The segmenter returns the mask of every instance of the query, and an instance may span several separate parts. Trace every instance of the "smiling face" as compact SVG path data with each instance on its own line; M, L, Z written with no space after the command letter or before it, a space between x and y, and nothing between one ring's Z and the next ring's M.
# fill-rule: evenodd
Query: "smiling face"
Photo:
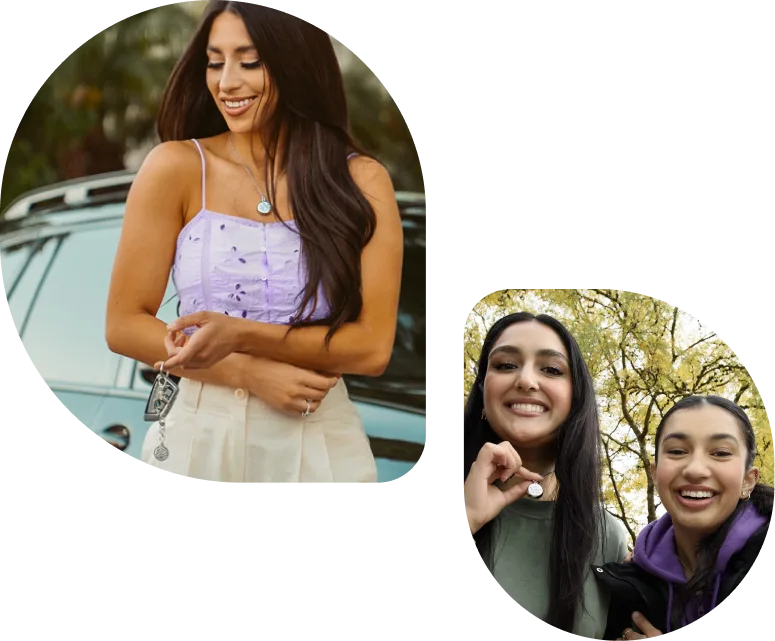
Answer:
M669 418L663 429L658 448L657 462L652 471L663 506L671 516L677 532L682 530L695 536L705 536L714 531L732 514L738 502L756 483L759 474L755 467L746 471L747 452L744 435L736 418L726 410L713 405L701 405L697 407L679 410Z
M557 429L569 416L572 398L572 383L568 353L559 336L549 327L537 321L525 321L512 324L505 329L494 344L489 356L487 371L484 381L484 405L487 421L498 436L511 442L518 451L522 448L540 448L552 443L556 438Z
M242 18L227 11L218 15L213 21L209 36L207 51L208 62L206 76L207 86L218 108L223 115L230 130L235 133L245 133L255 130L266 114L270 96L270 78L248 33Z

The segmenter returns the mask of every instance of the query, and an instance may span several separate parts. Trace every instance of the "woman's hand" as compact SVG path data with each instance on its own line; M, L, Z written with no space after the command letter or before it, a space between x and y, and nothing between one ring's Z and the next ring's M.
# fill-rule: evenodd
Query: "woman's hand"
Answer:
M242 362L241 367L243 385L247 390L278 411L297 416L307 411L307 401L309 401L309 413L316 411L327 394L338 382L339 376L326 373L320 373L280 362L246 355L237 354Z
M662 636L662 632L654 627L640 612L634 612L632 616L633 622L646 634L639 634L630 628L626 628L623 632L623 636L619 639L628 640L648 638L659 636Z
M232 357L232 361L238 366L239 380L239 387L243 387L274 409L292 415L296 415L306 412L308 400L310 413L314 412L328 393L339 381L340 375L322 372L317 372L272 360L236 353ZM165 343L169 359L163 363L166 371L175 368L176 358L196 336L191 337L181 332L168 332ZM160 370L162 363L157 362L153 369Z
M464 487L466 510L470 529L472 534L498 515L506 506L524 496L530 484L534 481L542 481L543 477L524 468L520 457L512 445L505 441L499 444L486 443L480 451L468 474ZM523 480L503 491L493 484L498 480L504 482L516 475Z
M197 327L197 329L180 348L176 350L165 364L166 369L178 367L193 369L204 369L212 366L230 354L238 351L241 326L245 321L240 318L233 318L227 315L214 312L198 312L177 319L167 326L169 334L166 344L172 341L173 345L177 346L178 333L189 327ZM170 349L168 344L168 354Z
M168 354L168 358L163 362L159 361L154 364L154 370L160 370L163 364L166 371L171 369L168 365L169 361L182 350L182 348L188 343L189 336L181 332L168 332L165 338L164 344Z

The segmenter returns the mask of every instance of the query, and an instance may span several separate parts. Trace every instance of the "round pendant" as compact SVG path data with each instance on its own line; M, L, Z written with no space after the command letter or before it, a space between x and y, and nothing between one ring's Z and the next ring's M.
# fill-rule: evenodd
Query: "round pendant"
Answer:
M160 445L155 448L153 453L155 458L160 461L163 461L167 459L169 455L169 451L164 445Z
M272 207L268 200L261 200L257 206L257 212L263 215L268 215L271 211Z
M540 498L543 494L543 489L541 485L534 481L528 488L527 492L530 497L534 498Z

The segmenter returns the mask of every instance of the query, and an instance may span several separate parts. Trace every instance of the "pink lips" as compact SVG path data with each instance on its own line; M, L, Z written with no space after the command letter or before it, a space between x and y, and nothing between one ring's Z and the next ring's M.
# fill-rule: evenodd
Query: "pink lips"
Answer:
M222 101L224 110L229 116L235 117L241 115L247 111L251 106L255 100L255 98L252 98L249 103L241 107L234 108L228 107L224 101Z

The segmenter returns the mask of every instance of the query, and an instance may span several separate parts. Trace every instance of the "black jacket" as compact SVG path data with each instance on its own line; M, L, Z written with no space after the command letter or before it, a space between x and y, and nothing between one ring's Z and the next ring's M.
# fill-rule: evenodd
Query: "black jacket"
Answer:
M610 563L600 566L591 566L595 575L608 589L611 595L606 631L603 639L615 639L621 636L624 629L628 627L634 627L631 616L634 611L640 611L659 631L666 632L668 615L667 611L669 591L667 582L649 573L634 563ZM769 522L759 528L748 540L745 546L730 558L721 580L717 604L722 602L739 584L745 576L757 557L765 538L769 526Z

